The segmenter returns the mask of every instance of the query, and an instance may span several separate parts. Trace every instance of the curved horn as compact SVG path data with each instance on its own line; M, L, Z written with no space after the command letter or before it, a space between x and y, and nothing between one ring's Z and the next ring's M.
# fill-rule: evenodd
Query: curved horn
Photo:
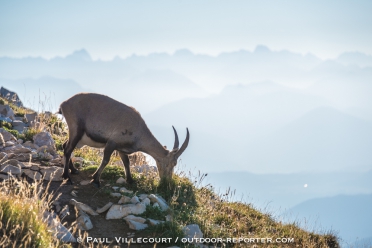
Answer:
M177 152L176 156L179 157L184 151L187 147L189 142L190 135L189 134L188 127L187 130L187 135L185 140L181 147Z
M179 142L178 135L175 128L174 127L173 125L172 127L174 131L175 136L175 140L173 150L180 148L179 147Z

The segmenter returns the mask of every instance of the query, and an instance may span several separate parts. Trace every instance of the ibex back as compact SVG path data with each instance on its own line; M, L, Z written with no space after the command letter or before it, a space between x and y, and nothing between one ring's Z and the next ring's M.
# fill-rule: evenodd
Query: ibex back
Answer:
M116 149L123 162L128 183L132 183L133 181L130 171L130 164L128 155L138 151L146 153L150 155L155 159L160 177L171 177L178 158L188 146L190 136L188 129L186 138L180 149L177 133L173 126L175 137L174 146L172 150L168 150L158 142L147 126L141 116L135 109L117 101L107 96L91 93L80 93L63 102L60 106L60 113L65 117L69 131L69 140L63 145L64 151L64 170L63 177L72 183L69 173L69 168L73 174L78 172L70 160L71 154L75 147L79 148L85 145L97 148L104 148L103 158L99 167L93 175L92 183L99 187L100 185L100 176L103 170L109 161L112 154Z

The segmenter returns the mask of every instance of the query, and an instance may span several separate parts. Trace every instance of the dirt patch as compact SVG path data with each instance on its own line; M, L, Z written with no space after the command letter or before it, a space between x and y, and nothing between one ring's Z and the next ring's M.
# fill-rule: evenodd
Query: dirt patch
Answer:
M94 209L100 208L109 202L118 203L119 198L110 196L109 192L113 192L111 186L105 186L108 182L101 180L101 188L97 188L91 184L85 185L80 185L79 182L91 179L90 174L87 172L82 171L77 175L71 175L74 185L66 184L61 185L61 182L51 182L49 189L49 191L54 193L55 195L62 194L58 199L62 207L68 204L71 198L90 206ZM153 244L133 244L122 243L123 239L129 241L128 235L134 233L133 240L135 241L139 238L156 238L156 235L152 235L149 231L144 230L140 231L135 231L130 229L124 220L120 219L116 220L105 220L106 212L105 212L97 216L89 216L94 226L91 230L87 231L89 237L96 238L96 241L102 242L107 246L112 241L109 247L154 247ZM76 219L76 213L73 206L69 204L70 211L70 215L64 218L63 222L67 222L69 227ZM169 244L156 244L156 247L168 247L172 245L168 243ZM72 196L71 194L72 190L77 191L77 197ZM116 237L121 239L120 245L115 240Z

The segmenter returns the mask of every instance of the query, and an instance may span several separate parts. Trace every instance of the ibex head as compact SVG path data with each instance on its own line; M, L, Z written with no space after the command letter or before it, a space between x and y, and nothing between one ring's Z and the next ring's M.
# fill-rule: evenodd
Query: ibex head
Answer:
M159 173L160 178L171 178L173 174L174 168L177 164L178 159L187 147L189 142L189 137L190 137L188 129L187 130L187 135L185 140L180 149L179 146L179 142L178 135L174 127L173 128L175 136L175 140L173 149L164 157L155 159Z

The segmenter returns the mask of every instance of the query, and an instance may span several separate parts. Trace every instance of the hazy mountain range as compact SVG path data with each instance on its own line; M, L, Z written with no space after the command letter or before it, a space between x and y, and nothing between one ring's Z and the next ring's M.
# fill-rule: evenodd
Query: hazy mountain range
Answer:
M302 55L286 51L273 51L264 46L259 46L253 51L244 50L222 53L217 56L195 54L185 48L172 54L155 53L144 56L133 55L126 58L116 57L109 61L93 60L84 48L65 57L58 57L48 60L41 58L0 58L0 84L18 93L24 104L38 110L56 110L61 102L79 92L96 92L108 95L138 109L159 141L171 148L174 140L171 126L175 125L182 141L188 126L191 136L189 147L181 158L185 167L215 174L218 180L211 179L217 187L231 186L243 192L247 187L253 202L274 202L273 207L287 209L310 199L347 194L372 194L369 179L354 179L370 174L372 164L372 56L357 52L347 52L332 60L322 60L311 54ZM371 237L364 234L360 238ZM303 184L309 184L305 190Z

